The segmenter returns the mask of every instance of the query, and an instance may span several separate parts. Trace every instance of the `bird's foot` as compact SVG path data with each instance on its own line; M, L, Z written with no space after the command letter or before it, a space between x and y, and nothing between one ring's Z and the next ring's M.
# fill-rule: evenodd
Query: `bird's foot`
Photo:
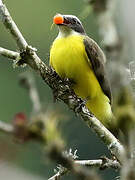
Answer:
M66 91L66 90L71 88L72 90L72 86L76 83L71 79L67 78L63 78L63 80L56 72L52 67L50 67L51 69L52 82L57 81L58 87L57 86L54 90L53 88L53 101L56 102L59 98L59 93L61 90L61 88ZM60 86L60 85L64 85L65 86Z
M55 80L59 81L61 78L60 77L52 67L50 65L51 75L54 82L54 80L57 81Z
M82 110L82 106L83 108L86 104L86 101L81 99L82 98L78 98L78 102L79 101L77 106L76 106L74 110L77 116Z
M75 83L73 79L69 78L64 78L63 81L64 85L69 85L67 86L72 87Z
M82 109L85 105L86 107L86 104L89 99L89 97L87 97L84 99L79 98L79 104L75 109L76 114L77 114L82 111Z

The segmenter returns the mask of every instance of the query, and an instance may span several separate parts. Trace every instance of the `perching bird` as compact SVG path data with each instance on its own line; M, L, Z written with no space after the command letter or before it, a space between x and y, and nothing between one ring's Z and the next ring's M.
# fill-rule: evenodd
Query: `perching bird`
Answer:
M69 78L74 82L73 87L74 92L80 97L86 101L86 105L91 112L108 128L110 128L111 120L113 116L111 108L111 99L112 99L110 87L105 70L104 64L106 60L103 52L94 40L88 37L85 32L84 28L80 20L76 16L70 15L65 15L57 14L53 20L54 24L58 25L59 33L57 37L54 41L51 47L50 52L50 64L57 73L61 78Z

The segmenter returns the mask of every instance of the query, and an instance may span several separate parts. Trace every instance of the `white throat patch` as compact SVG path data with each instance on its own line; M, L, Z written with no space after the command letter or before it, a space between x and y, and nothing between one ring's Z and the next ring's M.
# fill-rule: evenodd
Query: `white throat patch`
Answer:
M72 35L81 35L81 33L75 31L65 26L59 26L59 32L57 38L60 38Z

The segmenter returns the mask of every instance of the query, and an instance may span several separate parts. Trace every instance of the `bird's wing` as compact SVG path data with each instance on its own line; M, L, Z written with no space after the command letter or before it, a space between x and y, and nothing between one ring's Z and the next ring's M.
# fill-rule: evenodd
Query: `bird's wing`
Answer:
M103 52L99 46L98 46L96 42L87 36L84 39L85 50L86 50L88 58L91 64L93 70L100 85L102 89L102 90L106 96L110 99L110 105L112 102L112 95L110 86L109 82L107 78L107 76L104 65L106 60L105 56Z

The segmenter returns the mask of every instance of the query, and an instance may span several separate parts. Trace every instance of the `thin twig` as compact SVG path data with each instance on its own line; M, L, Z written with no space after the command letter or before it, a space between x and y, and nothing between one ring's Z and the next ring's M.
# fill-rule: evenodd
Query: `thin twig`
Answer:
M0 121L0 131L10 134L13 134L14 132L14 127L10 124L6 123L2 121Z
M66 155L67 154L62 153L62 149L59 149L61 148L57 145L56 144L52 145L49 149L48 154L51 159L55 161L56 161L56 163L61 165L62 167L60 169L59 173L58 173L49 179L49 180L53 180L60 179L61 176L67 173L66 169L70 171L76 176L78 180L80 179L81 180L99 180L99 177L94 173L90 170L86 168L86 167L79 164L80 163L75 163L75 162L71 157Z
M41 111L41 104L38 91L37 90L34 79L32 76L32 74L28 73L24 72L26 73L21 74L20 79L20 84L25 88L28 90L30 98L32 102L33 108L34 113L37 113Z
M107 159L109 158L102 158L104 159L90 160L76 160L75 163L86 166L91 167L97 167L102 169L107 168L109 168L120 169L121 165L120 164L117 160Z
M67 174L68 170L66 168L62 171L57 172L54 176L51 177L47 180L59 180L63 175Z
M116 160L112 160L107 158L105 159L89 160L75 160L74 162L77 164L89 167L95 167L103 169L108 168L120 169L121 166L120 165L118 161ZM58 171L55 175L48 179L49 180L59 180L61 177L69 172L68 169L64 168L62 170Z
M27 43L21 33L18 29L15 23L12 19L12 18L9 13L6 7L3 3L2 0L0 0L0 18L3 23L10 32L16 41L18 46L20 50L25 49L26 49ZM8 20L8 24L7 22Z
M5 5L3 5L1 0L0 7L0 13L1 19L5 26L10 32L21 50L23 49L25 54L23 56L24 59L26 64L27 64L33 69L39 72L45 83L47 83L51 88L54 91L58 92L58 98L63 101L67 104L69 108L75 112L76 109L80 109L77 112L86 124L96 132L102 141L106 144L108 148L111 152L113 154L122 162L123 158L124 148L120 143L112 134L108 129L103 126L97 118L92 115L86 107L85 105L82 105L82 100L76 96L73 92L69 87L68 84L65 85L61 78L54 76L54 72L44 63L40 59L36 54L34 50L29 46L28 47L26 42L22 36L10 15Z
M0 47L0 55L7 57L10 59L14 60L18 60L21 59L20 54L17 52L5 49L5 48Z
M41 109L41 105L37 90L35 86L34 81L33 83L31 79L30 85L29 94L31 98L31 100L33 103L33 109L35 113L36 111L36 113L40 111Z
M39 65L41 61L39 57L38 57L34 51L36 50L32 48L31 48L26 41L20 31L10 15L9 11L8 10L4 4L3 4L2 0L0 0L0 20L2 21L6 28L11 34L16 43L20 50L21 51L28 49L30 52L31 50L31 57L27 58L27 62L33 69L38 70L37 64L38 65ZM31 60L32 58L32 62Z

